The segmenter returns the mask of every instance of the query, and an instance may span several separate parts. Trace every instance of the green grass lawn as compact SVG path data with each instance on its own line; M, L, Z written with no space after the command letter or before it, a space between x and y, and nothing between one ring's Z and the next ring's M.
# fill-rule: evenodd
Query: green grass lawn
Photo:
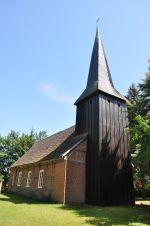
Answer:
M0 226L68 226L93 225L98 226L105 225L109 226L118 225L128 225L137 226L150 225L150 206L146 205L137 205L134 207L96 207L84 205L76 206L69 206L58 204L53 204L40 202L30 199L12 194L0 194Z

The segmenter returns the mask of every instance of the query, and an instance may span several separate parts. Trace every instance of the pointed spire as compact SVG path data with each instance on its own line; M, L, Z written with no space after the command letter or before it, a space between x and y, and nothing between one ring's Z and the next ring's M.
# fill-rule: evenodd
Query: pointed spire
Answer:
M85 90L78 99L75 104L90 96L96 92L99 91L101 91L113 96L117 97L117 98L125 100L125 97L120 94L114 87L111 76L107 61L104 50L103 45L101 40L98 26L97 25L95 41L93 48L91 60L88 77L86 89Z
M88 87L96 81L98 80L98 76L99 72L98 68L99 54L99 41L100 39L99 34L99 30L97 26L95 41L94 43L93 50L91 60L89 72L87 83L87 87Z
M101 81L101 84L98 85L102 86L102 82L104 86L106 83L110 83L112 87L114 87L111 76L107 61L104 50L102 42L100 38L100 35L98 26L97 25L96 35L93 49L90 66L88 78L87 87L91 86L92 84L92 82Z

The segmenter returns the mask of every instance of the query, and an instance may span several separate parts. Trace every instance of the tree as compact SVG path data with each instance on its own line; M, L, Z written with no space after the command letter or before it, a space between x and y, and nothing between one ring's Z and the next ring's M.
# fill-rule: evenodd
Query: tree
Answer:
M141 190L143 198L145 197L145 191L150 182L150 136L150 112L148 112L146 116L142 117L143 116L137 115L135 118L136 124L130 129L131 139L131 143L133 147L135 147L134 153L132 155L133 162L135 174L135 188L136 186L137 190Z
M128 110L130 123L129 125L130 129L130 143L132 155L132 159L134 167L134 177L135 187L137 190L141 190L143 197L145 197L145 189L149 189L147 188L150 187L150 172L149 168L150 164L150 71L146 73L145 77L142 81L142 82L137 85L133 85L129 88L127 96L128 100L127 102L128 106Z
M148 73L146 73L145 79L142 80L142 83L139 83L138 87L139 85L139 87L141 99L141 104L143 115L146 115L149 110L150 112L150 72Z
M47 136L47 132L45 131L39 131L38 133L36 132L35 136L37 141L39 141L45 139Z
M129 118L130 126L134 125L135 121L135 119L134 121L136 115L140 114L142 110L141 107L141 100L140 91L138 86L134 84L133 84L129 87L127 95L127 98L128 102L127 100L128 110Z
M47 137L47 132L45 131L34 132L33 128L30 133L31 134L20 133L13 130L5 137L0 136L0 174L4 179L5 183L7 183L9 172L9 168L11 164L12 164L27 151L28 151L35 142L39 140L43 139Z

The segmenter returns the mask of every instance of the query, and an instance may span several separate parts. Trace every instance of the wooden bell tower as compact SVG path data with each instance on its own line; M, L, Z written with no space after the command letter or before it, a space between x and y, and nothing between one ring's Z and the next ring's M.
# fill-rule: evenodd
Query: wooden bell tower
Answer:
M77 107L76 126L76 134L88 133L88 140L86 162L86 203L98 205L129 205L134 204L133 187L132 170L130 156L128 146L128 132L127 134L128 120L126 102L125 97L120 94L114 87L103 47L98 28L97 28L95 40L92 54L88 78L86 89L84 91L75 103Z

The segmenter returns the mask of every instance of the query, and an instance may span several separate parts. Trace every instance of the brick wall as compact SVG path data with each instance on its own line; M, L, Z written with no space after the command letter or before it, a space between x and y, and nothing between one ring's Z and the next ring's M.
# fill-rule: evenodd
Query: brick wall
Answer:
M23 195L37 199L49 199L51 198L61 203L85 203L85 165L86 145L86 141L83 141L79 146L69 153L66 158L61 160L49 163L42 163L12 168L11 170L8 189L9 191ZM38 184L39 172L40 170L44 170L44 181L43 188L38 188ZM31 187L26 187L28 171L32 171L32 182ZM21 186L17 186L18 177L20 170L22 173L22 177Z
M59 201L59 202L64 203L64 189L65 173L65 162L64 160L59 162L54 163L53 175L52 190L51 195L52 199Z
M63 175L64 177L64 161L60 162L46 164L34 165L19 167L11 169L10 177L9 182L8 189L9 191L23 195L37 199L49 199L51 198L57 200L55 201L63 202L63 198L64 192L63 187L64 189L64 183L63 185L64 180ZM38 188L39 169L40 170L44 169L44 181L43 188ZM32 171L32 180L31 187L26 187L28 171ZM22 175L21 186L17 186L17 184L19 172L22 172ZM14 175L15 173L15 178L13 179ZM14 184L12 184L12 183L14 179Z
M65 203L85 203L85 164L86 150L87 144L86 146L86 141L83 141L78 147L72 151L70 155L67 157L67 161L66 168L67 168L66 173L66 182L65 199Z

